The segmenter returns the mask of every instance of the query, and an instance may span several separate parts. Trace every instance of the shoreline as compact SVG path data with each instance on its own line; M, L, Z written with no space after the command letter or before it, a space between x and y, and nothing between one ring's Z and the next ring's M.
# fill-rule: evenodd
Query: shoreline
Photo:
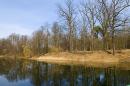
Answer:
M130 49L125 49L127 50L116 51L117 52L115 56L114 56L111 54L107 52L102 51L98 51L90 52L92 51L80 52L82 51L74 52L55 52L46 54L41 56L37 56L29 58L23 57L18 57L18 59L30 60L35 61L47 63L53 64L64 65L80 65L85 66L100 67L117 67L121 66L119 67L130 69ZM12 59L15 57L9 56L2 56L1 54L0 58L3 58L9 60L7 59L12 58Z
M124 63L130 63L130 50L122 50L121 53L117 53L114 57L112 54L105 53L107 52L99 51L94 51L93 53L83 52L70 53L66 52L54 53L49 53L45 55L37 57L29 58L31 60L42 62L54 64L67 65L80 65L89 66L100 67L104 67L119 66L119 65L122 66L122 63L124 67Z

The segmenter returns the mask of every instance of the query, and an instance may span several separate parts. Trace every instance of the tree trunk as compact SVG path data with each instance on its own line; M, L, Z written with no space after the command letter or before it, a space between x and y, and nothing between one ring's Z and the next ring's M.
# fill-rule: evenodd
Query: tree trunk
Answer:
M112 31L112 54L115 55L115 40L114 29Z

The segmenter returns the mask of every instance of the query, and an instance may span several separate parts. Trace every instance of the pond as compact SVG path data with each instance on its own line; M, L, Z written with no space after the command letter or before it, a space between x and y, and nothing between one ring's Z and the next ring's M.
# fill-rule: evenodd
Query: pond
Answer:
M102 68L98 68L82 66L78 65L79 66L71 65L72 66L66 65L50 64L41 62L24 60L7 60L3 59L5 60L0 60L0 86L126 86L130 84L130 70L124 70L119 68L113 67Z

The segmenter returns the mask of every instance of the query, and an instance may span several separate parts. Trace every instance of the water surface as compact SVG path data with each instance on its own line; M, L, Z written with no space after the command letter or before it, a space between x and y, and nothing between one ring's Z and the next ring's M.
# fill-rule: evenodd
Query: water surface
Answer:
M70 65L72 66L67 65L49 64L41 62L34 61L20 60L7 60L3 59L5 60L0 60L0 86L125 86L129 84L130 84L130 70L126 70L121 68L112 67L102 68L87 67L78 65L79 66Z

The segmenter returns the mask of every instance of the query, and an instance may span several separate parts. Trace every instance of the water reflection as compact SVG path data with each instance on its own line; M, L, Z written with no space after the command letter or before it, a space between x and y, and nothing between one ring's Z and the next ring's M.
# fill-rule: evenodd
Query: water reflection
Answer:
M130 71L128 70L122 70L118 68L113 67L109 68L98 68L79 66L70 66L54 65L40 62L23 60L7 60L1 61L0 59L0 85L3 86L125 86L129 84L130 84Z

